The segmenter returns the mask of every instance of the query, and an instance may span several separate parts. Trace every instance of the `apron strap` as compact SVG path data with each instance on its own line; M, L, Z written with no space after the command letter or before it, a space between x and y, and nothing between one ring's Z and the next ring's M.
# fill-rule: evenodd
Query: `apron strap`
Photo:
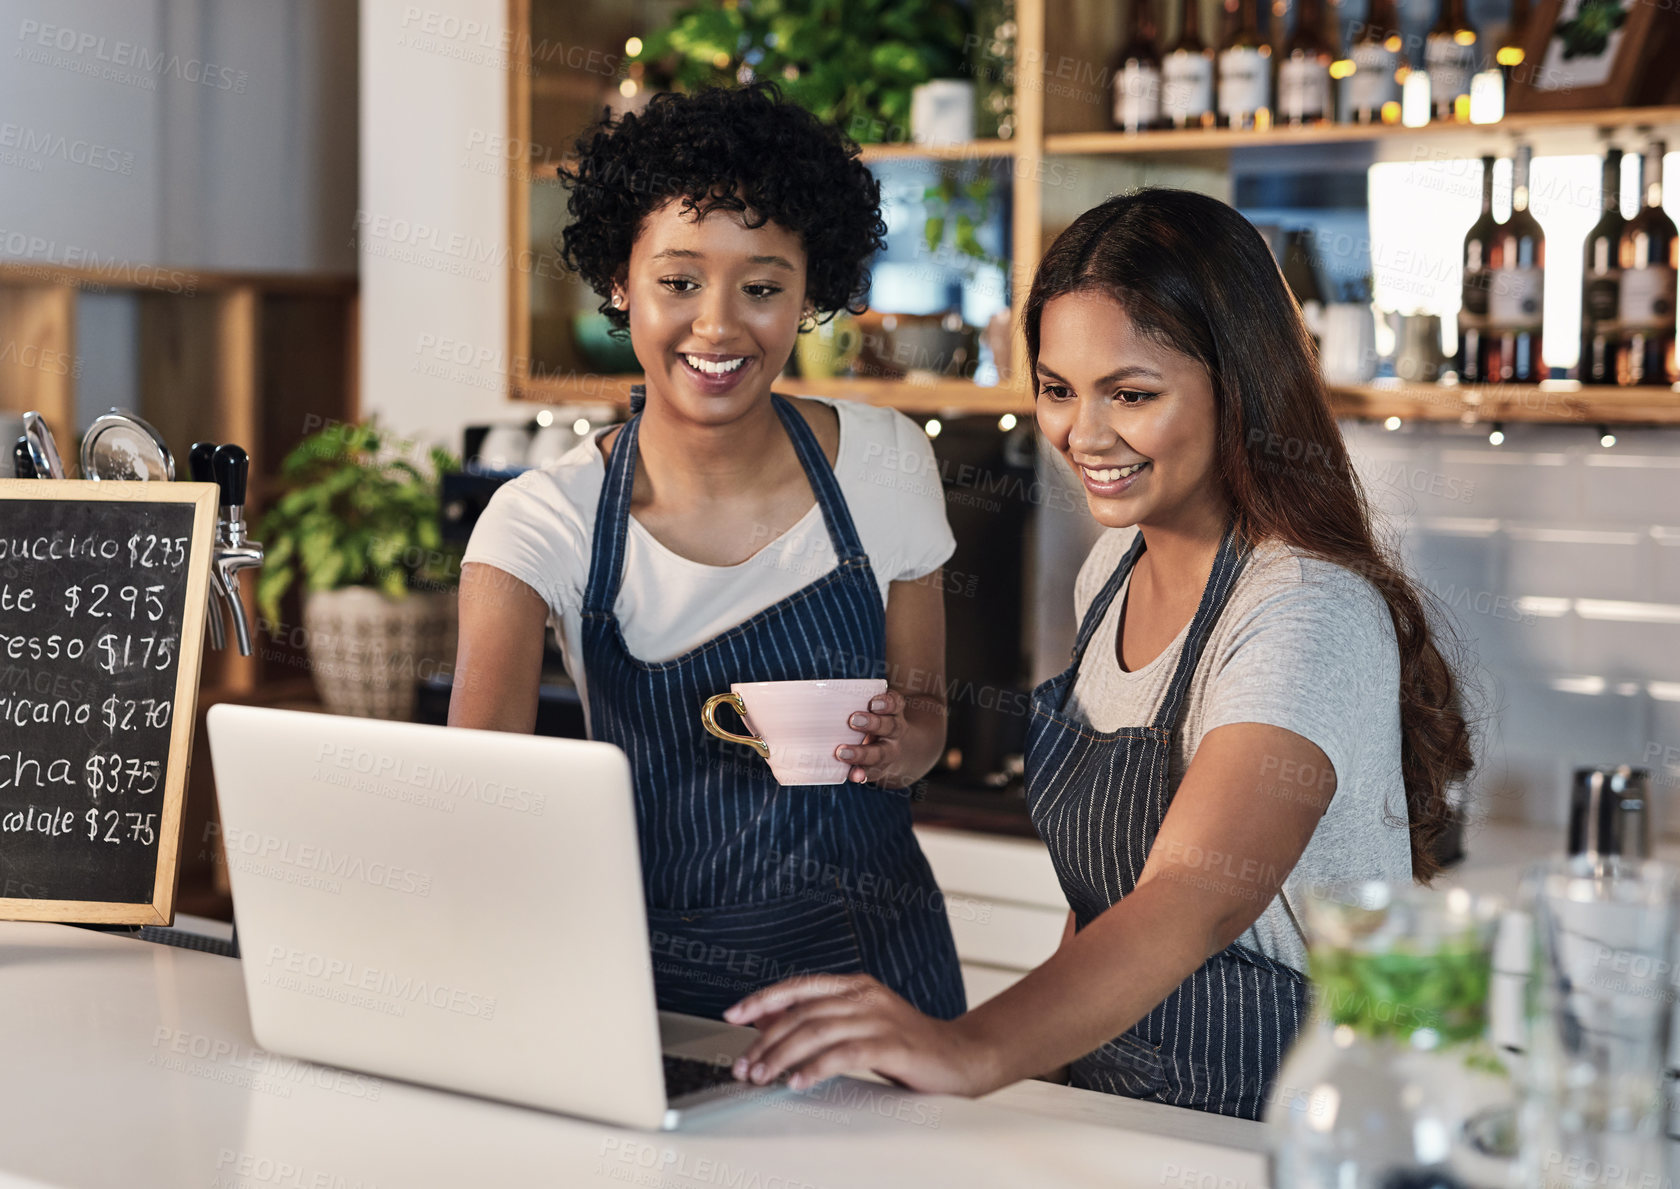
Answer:
M1130 547L1100 592L1088 607L1080 626L1073 651L1073 661L1076 668L1082 660L1089 643L1116 595L1145 547L1143 533L1139 531Z
M606 467L606 473L598 499L592 542L591 563L583 605L584 614L610 614L620 587L627 545L628 514L633 488L641 405L645 399L638 385L632 387L632 407L637 410L623 425Z
M1248 558L1249 550L1237 541L1234 522L1228 522L1197 610L1191 622L1183 648L1169 686L1150 725L1155 729L1174 731L1198 662L1207 641Z
M606 473L597 504L589 575L583 605L584 614L611 614L620 588L627 549L629 512L634 482L641 411L645 403L645 385L631 386L631 406L636 412L624 423L606 467ZM839 562L868 560L836 477L810 427L789 401L774 393L771 399L781 422L789 436L815 496Z
M841 563L867 559L837 478L810 426L789 401L772 392L772 402L794 446L822 513L834 551Z

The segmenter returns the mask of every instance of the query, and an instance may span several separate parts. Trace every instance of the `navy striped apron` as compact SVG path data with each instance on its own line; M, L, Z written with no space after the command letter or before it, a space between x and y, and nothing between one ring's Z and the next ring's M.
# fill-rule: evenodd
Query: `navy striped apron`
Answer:
M1069 669L1034 689L1025 765L1027 804L1037 830L1046 842L1079 929L1134 889L1171 802L1168 771L1171 743L1197 662L1248 556L1228 527L1167 691L1150 725L1102 733L1064 713L1067 697L1092 636L1145 545L1142 532L1083 617ZM1253 1119L1258 1119L1277 1070L1300 1025L1307 998L1307 980L1290 966L1235 943L1212 957L1132 1028L1070 1065L1070 1082L1079 1087Z
M836 479L811 429L787 400L771 397L812 487L838 561L835 570L673 660L649 663L630 654L614 611L624 565L641 414L624 424L610 457L599 502L581 627L592 737L620 746L632 767L658 1007L711 1018L756 989L805 973L870 973L925 1013L950 1019L966 1009L959 966L942 896L912 831L908 796L870 784L778 786L764 761L746 747L719 740L701 727L701 704L737 682L883 676L885 672L885 617L880 591Z

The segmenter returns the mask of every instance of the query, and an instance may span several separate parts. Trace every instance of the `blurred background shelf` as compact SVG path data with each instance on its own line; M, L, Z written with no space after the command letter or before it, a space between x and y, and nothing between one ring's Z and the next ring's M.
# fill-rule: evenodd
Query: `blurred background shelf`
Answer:
M900 142L868 144L861 146L861 159L866 162L897 159L973 160L982 158L1015 156L1020 151L1021 145L1015 140L982 139L944 144L925 144Z
M1456 385L1378 381L1367 385L1331 388L1331 406L1338 417L1382 420L1390 417L1437 422L1491 422L1604 425L1680 425L1680 390L1655 386L1616 388L1583 386L1573 381L1552 381L1539 385ZM782 393L857 400L918 415L1032 415L1033 402L1029 391L1012 385L985 387L960 378L940 377L894 379L855 377L821 379L782 377L774 385ZM519 399L554 405L595 403L628 406L631 386L643 382L640 374L568 376L523 380L516 389Z
M1338 416L1377 419L1390 418L1443 422L1489 422L1606 425L1680 425L1680 393L1668 387L1585 387L1573 381L1553 381L1538 385L1444 385L1391 382L1332 389L1332 402Z
M868 142L860 150L882 187L890 245L874 262L873 310L923 316L934 310L960 310L964 324L978 330L998 308L1017 308L1045 246L1081 212L1111 194L1150 184L1187 187L1229 201L1258 225L1282 260L1293 235L1312 245L1328 302L1338 302L1368 274L1382 309L1427 308L1446 299L1429 288L1453 265L1426 235L1410 256L1376 233L1406 181L1397 162L1435 165L1430 182L1443 203L1474 184L1473 158L1486 154L1508 157L1519 138L1540 158L1601 154L1606 143L1655 136L1680 141L1680 106L1667 94L1639 92L1657 105L1508 113L1495 123L1273 125L1263 130L1111 131L1109 51L1126 39L1129 4L1097 5L1078 0L1016 0L1013 6L1013 60L1042 66L1017 74L1007 135L952 143ZM553 173L583 128L609 104L634 106L644 95L645 78L563 69L534 47L583 45L614 61L661 19L646 3L621 5L602 0L505 0L515 44L530 45L529 68L507 71L508 155L518 160L505 169L511 266L507 268L506 391L514 400L625 404L630 381L612 374L635 363L603 352L599 298L561 265L554 242L568 215ZM1549 390L1484 393L1377 385L1338 397L1338 411L1354 417L1399 415L1444 422L1474 418L1562 422L1587 420L1673 424L1665 393L1638 391L1567 398ZM783 381L784 390L836 394L917 412L1021 412L1031 403L1024 393L945 376L929 384L877 380ZM939 184L965 185L990 177L995 195L972 224L998 265L988 272L944 243L933 249L919 242L940 223L940 203L926 200ZM1538 184L1553 208L1579 205L1578 186L1559 177ZM1208 0L1200 8L1203 34L1218 36L1222 7ZM990 381L990 360L970 357L960 372ZM1012 332L1014 360L1024 355L1018 326Z
M1513 138L1523 137L1540 153L1595 152L1607 130L1640 128L1671 136L1680 132L1680 106L1647 107L1507 114L1500 122L1484 124L1436 122L1421 126L1322 123L1302 126L1277 125L1260 131L1219 128L1179 131L1154 131L1131 134L1111 131L1054 133L1044 136L1044 152L1049 155L1166 157L1309 145L1366 143L1397 148L1404 157L1420 148L1450 150L1455 154L1473 157L1485 149L1507 152Z
M1032 400L1026 390L1009 385L985 387L965 379L937 376L888 379L869 377L844 377L829 379L779 378L773 387L782 393L850 399L916 414L1031 414ZM642 375L589 375L585 374L522 380L515 389L518 398L550 404L603 403L628 406L631 386L642 382Z

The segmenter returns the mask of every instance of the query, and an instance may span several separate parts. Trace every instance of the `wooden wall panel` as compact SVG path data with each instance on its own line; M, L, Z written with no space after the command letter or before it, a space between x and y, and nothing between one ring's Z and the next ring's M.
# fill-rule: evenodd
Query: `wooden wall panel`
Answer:
M187 452L195 441L234 442L244 447L256 461L263 457L258 433L257 392L257 349L260 315L260 298L254 287L236 286L226 290L192 295L141 294L139 413L162 434L177 459L177 474L185 476ZM252 690L257 680L257 658L241 656L233 646L231 629L226 650L206 653L202 682L208 689ZM255 625L254 573L242 576L242 593L249 623ZM253 465L247 503L260 503L262 482L260 465Z
M18 413L34 410L44 415L69 475L76 475L75 375L78 370L74 340L74 289L66 284L0 286L0 409ZM3 442L3 474L11 475L11 442Z

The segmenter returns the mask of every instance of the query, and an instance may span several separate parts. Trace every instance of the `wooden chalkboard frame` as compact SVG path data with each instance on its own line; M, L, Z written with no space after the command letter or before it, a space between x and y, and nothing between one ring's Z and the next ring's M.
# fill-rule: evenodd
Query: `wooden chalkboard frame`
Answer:
M129 503L177 503L193 505L194 513L187 563L186 583L173 712L158 835L157 863L151 902L80 901L0 897L0 920L117 924L168 925L173 922L185 797L191 756L220 490L212 483L178 482L0 479L0 501L39 500L118 504Z

